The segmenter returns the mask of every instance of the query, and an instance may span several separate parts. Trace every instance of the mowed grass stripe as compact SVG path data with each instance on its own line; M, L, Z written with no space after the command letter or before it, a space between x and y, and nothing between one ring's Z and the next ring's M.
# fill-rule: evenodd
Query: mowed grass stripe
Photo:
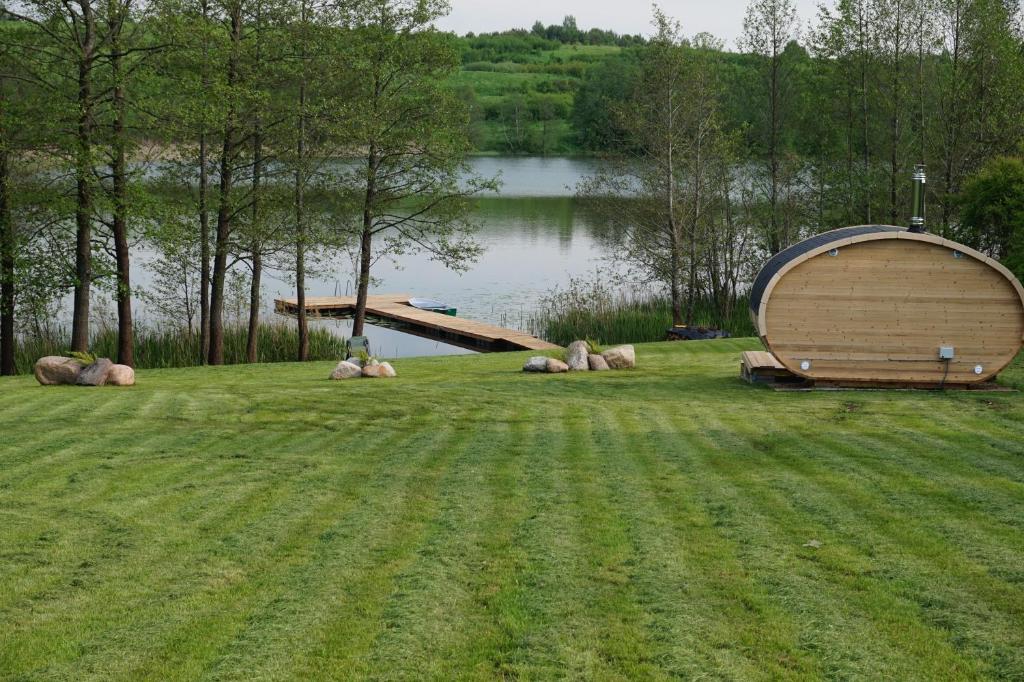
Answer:
M845 507L842 498L823 481L786 469L786 457L760 454L754 444L732 430L739 422L721 423L716 415L707 415L700 453L708 468L707 483L719 490L733 488L737 528L757 536L751 548L775 566L772 578L787 594L793 581L813 580L818 594L810 593L805 584L799 589L824 619L815 635L852 627L861 634L815 642L814 646L842 656L822 667L828 675L832 664L840 669L856 660L862 674L903 679L977 678L972 660L956 649L945 630L921 619L920 605L889 585L892 576L873 574L877 564L868 551L845 541L849 538L871 538L880 543L893 529L875 519L865 519L859 510ZM804 498L822 497L815 509L843 509L842 524L803 506ZM913 562L900 561L900 579L916 581ZM821 550L801 546L812 538L823 542ZM800 448L808 461L821 446ZM781 428L800 429L797 424L780 424ZM747 457L724 456L730 452ZM830 437L841 440L841 432Z
M345 561L344 555L332 547L337 537L359 537L353 531L345 536L334 530L348 523L366 523L366 510L359 506L372 497L367 490L394 484L394 499L406 492L390 467L403 463L412 472L427 455L405 460L391 457L394 451L403 452L406 440L425 446L444 436L442 431L421 436L399 432L364 445L354 436L336 443L326 439L324 452L335 456L319 466L304 467L305 471L281 500L271 497L262 503L258 515L250 515L246 524L221 538L211 555L215 570L209 576L219 590L215 600L203 599L196 613L184 614L176 631L169 634L151 659L140 662L146 667L131 673L163 677L189 678L200 675L258 677L260 673L262 649L286 650L281 640L294 636L289 620L296 616L298 602L311 609L325 609L329 603L312 598L318 576L325 580L342 580L341 571L331 572L326 559ZM216 522L205 527L216 530Z
M109 551L112 542L125 543L125 525L112 520L106 526L120 537L84 537L70 544L89 556L66 557L58 563L68 567L96 565L98 556L104 572L94 569L93 581L81 595L63 590L50 592L53 632L33 632L34 644L28 647L51 667L62 658L60 650L47 654L47 643L57 644L70 638L60 632L89 631L106 632L104 640L129 640L143 633L147 647L136 647L120 661L108 660L103 643L98 642L82 651L66 651L64 655L78 658L74 668L101 676L124 674L134 666L162 665L158 650L165 647L164 638L172 637L176 622L181 624L190 644L171 644L170 665L172 669L183 656L182 651L196 653L211 643L209 638L198 635L195 618L205 611L215 615L219 611L216 593L232 588L254 590L253 580L279 556L291 550L298 528L317 512L316 499L298 494L312 490L324 498L335 499L336 491L327 486L307 486L286 497L291 508L274 510L277 496L266 497L261 504L231 508L222 512L226 524L205 526L200 523L189 523L183 527L197 531L171 534L165 543L157 524L154 535L136 536L127 541L136 552L112 555ZM361 472L351 467L370 460L354 458L342 461L341 476L358 482ZM241 542L234 531L247 525L260 533L259 542ZM278 496L286 496L290 487L271 466L262 473L279 485ZM208 489L218 490L217 483L199 479L191 497L204 495ZM276 513L279 529L266 528L266 516ZM170 604L156 606L149 603L154 594L164 596ZM166 518L163 527L181 527L179 518ZM238 609L224 608L224 617L238 616ZM387 475L387 467L374 460L382 477ZM247 436L246 441L259 447L259 436ZM178 560L183 551L193 558L185 564ZM392 441L384 440L377 443L384 449ZM116 609L103 608L101 604L116 604ZM95 661L85 654L95 650ZM63 616L70 608L73 618ZM137 668L132 675L145 672Z
M701 480L706 474L696 456L691 439L663 413L633 412L621 406L609 411L604 422L615 427L607 430L615 444L612 451L630 454L621 460L629 465L620 482L622 513L630 518L630 533L636 548L637 560L632 572L643 606L650 613L648 626L655 642L652 654L660 669L674 677L695 677L712 668L739 680L761 676L781 678L815 672L815 660L799 652L799 629L785 609L775 607L753 576L757 567L748 565L741 556L742 541L722 535L717 520L719 500L699 494Z
M413 561L396 577L395 588L382 614L384 625L359 671L366 673L387 668L400 677L446 679L462 674L486 676L499 667L502 648L518 627L517 606L504 591L520 567L521 555L510 539L525 512L526 491L522 486L522 453L515 440L523 438L526 420L472 420L474 435L471 447L459 452L441 482L439 508L426 531Z
M997 650L999 659L1024 663L1021 653L1024 648L1024 592L1019 585L1006 580L1024 561L1022 537L990 514L981 514L943 489L959 486L958 479L946 480L939 475L924 480L904 474L895 464L891 476L872 481L847 468L839 476L833 471L836 460L856 461L858 449L855 435L833 439L809 433L804 439L814 456L792 455L792 449L772 447L773 470L782 466L793 475L773 480L775 486L786 492L800 513L825 520L843 545L852 546L868 557L872 568L865 570L865 576L900 576L898 594L920 605L922 620L949 629L958 649L981 646ZM886 463L910 460L929 460L938 451L929 447L915 451L900 448L889 450L877 443L874 449ZM947 520L978 529L970 535L976 545L965 543L965 534L954 538L943 528ZM742 424L728 422L724 427L734 433L742 432ZM923 519L920 524L909 525L902 521L909 516ZM986 673L999 674L998 668Z
M260 581L263 605L249 616L246 627L221 647L221 651L206 671L208 675L238 679L304 677L351 671L360 649L367 647L380 623L379 613L397 571L412 559L422 529L435 513L439 481L455 455L467 446L468 434L451 428L426 429L413 438L401 438L369 456L379 458L369 476L346 476L342 486L349 489L344 508L316 515L313 526L300 535L307 538L286 572ZM335 634L341 641L330 641Z

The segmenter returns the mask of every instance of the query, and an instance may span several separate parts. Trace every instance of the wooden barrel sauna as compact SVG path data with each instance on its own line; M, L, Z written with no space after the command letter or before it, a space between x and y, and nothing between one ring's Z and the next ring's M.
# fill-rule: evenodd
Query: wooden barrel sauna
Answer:
M854 384L968 385L990 381L1014 359L1024 343L1024 289L1012 274L995 260L965 246L927 233L913 232L901 227L873 225L843 228L812 237L777 254L763 268L752 286L750 307L753 321L766 348L792 373L819 383Z

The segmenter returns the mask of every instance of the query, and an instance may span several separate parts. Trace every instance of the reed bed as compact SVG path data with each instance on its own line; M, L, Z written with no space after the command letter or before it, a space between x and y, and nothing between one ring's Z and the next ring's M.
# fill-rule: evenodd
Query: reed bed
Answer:
M190 367L202 365L199 334L184 328L166 328L137 325L135 331L135 367L141 369ZM281 321L260 324L258 336L258 363L295 362L298 352L298 332L294 325ZM47 355L64 355L68 352L70 335L63 330L51 336L21 338L16 351L17 373L30 373L36 360ZM327 329L311 327L309 331L309 357L311 361L333 360L343 357L346 340ZM247 327L241 323L225 326L225 364L246 364ZM105 324L94 334L91 351L96 356L117 359L117 329Z
M672 324L671 298L661 292L645 290L615 291L607 285L583 280L572 281L567 289L555 291L543 300L541 306L528 320L529 332L555 344L566 345L576 339L591 339L602 344L637 343L664 341ZM693 327L722 329L737 337L757 336L747 311L748 300L742 296L735 304L729 314L723 315L714 301L706 297L696 300Z

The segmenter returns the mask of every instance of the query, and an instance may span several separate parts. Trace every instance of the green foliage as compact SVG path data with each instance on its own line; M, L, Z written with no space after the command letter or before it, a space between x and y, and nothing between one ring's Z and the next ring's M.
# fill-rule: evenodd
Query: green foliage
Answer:
M986 252L1001 260L1020 278L1024 278L1024 159L1013 157L999 157L990 161L973 177L965 185L959 200L961 212L961 223L955 235L959 241Z
M88 366L94 364L98 358L94 353L79 351L71 351L66 354L66 356L75 360L84 366Z

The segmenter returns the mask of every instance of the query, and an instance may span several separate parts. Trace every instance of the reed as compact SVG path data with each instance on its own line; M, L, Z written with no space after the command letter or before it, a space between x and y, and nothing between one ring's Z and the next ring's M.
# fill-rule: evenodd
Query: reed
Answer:
M199 334L184 328L162 328L137 325L135 331L135 360L137 369L174 368L202 365ZM298 350L298 336L296 327L285 322L267 322L259 327L258 363L295 362ZM47 355L66 355L69 347L69 335L63 330L52 336L42 337L23 337L16 348L16 364L18 373L30 373L36 360ZM313 361L334 360L344 357L346 340L326 329L310 327L309 359ZM225 364L244 364L246 360L247 327L240 324L225 327ZM95 356L116 359L117 333L115 328L104 325L94 333L91 351Z
M667 331L672 325L671 301L666 295L652 291L613 291L608 286L580 280L571 283L568 289L554 292L543 300L540 308L529 319L528 326L531 333L553 343L565 345L579 339L593 339L603 344L637 343L663 341L667 339ZM729 315L723 315L715 302L706 297L696 300L693 327L722 329L737 337L757 336L747 311L748 302L745 297L738 300Z

